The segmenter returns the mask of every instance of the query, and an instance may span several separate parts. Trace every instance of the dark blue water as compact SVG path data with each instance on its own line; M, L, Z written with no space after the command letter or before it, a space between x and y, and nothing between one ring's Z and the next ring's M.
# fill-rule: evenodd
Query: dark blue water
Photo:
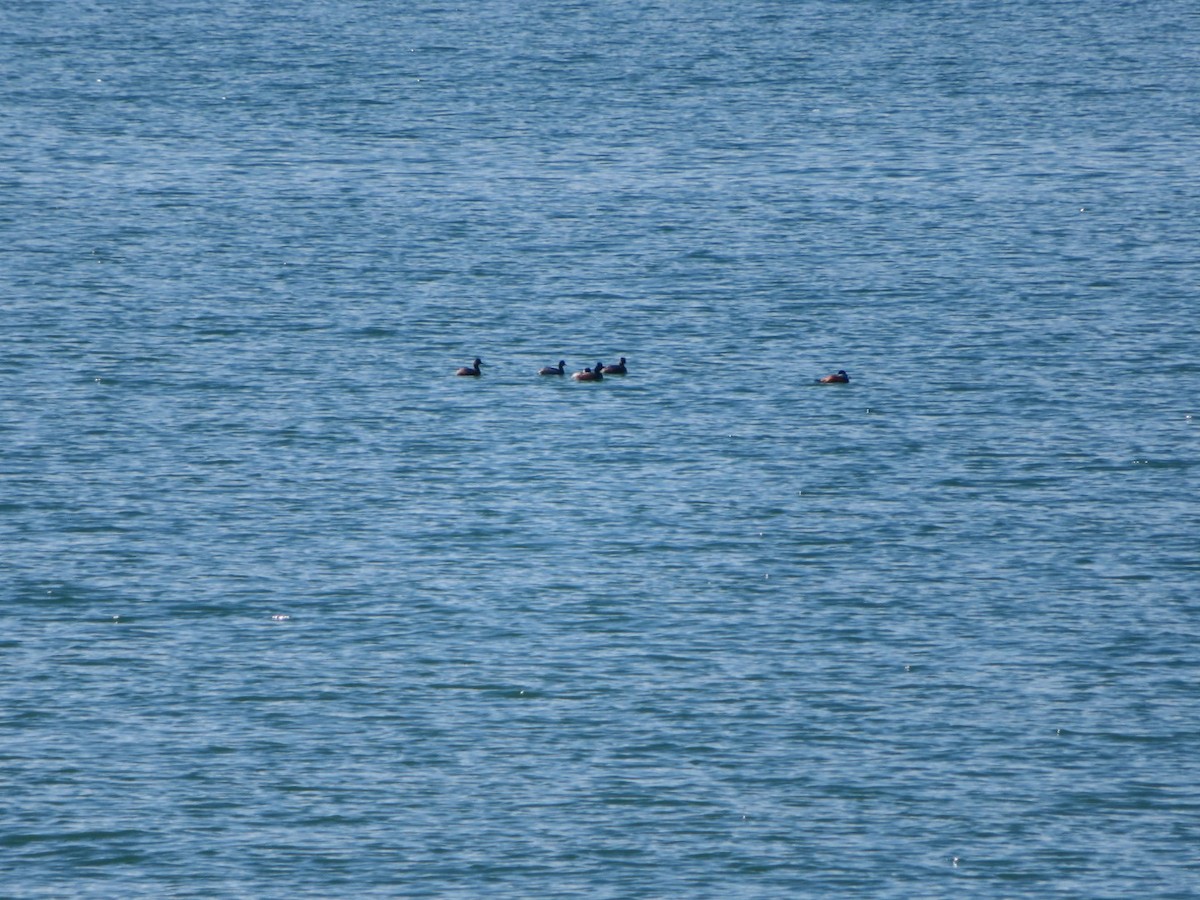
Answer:
M1194 897L1200 892L1199 290L1200 13L1190 4L742 1L224 4L11 1L0 12L0 893L7 897ZM572 371L625 356L630 374L589 385L534 374L562 357ZM480 379L452 374L479 355ZM814 383L841 368L849 385Z

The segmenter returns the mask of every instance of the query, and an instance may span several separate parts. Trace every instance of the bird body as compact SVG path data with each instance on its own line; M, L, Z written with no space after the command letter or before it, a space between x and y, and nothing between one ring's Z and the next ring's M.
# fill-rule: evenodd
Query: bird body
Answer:
M572 378L577 381L598 381L603 380L603 364L598 362L594 368L589 367L580 372L573 373Z

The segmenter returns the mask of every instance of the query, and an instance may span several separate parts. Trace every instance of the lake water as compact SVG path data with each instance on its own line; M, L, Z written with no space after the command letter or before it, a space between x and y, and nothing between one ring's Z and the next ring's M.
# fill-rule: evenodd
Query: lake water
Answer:
M9 0L0 11L0 887L3 897L437 897L441 898L1194 897L1200 894L1200 258L1195 250L1200 209L1200 11L1191 3L642 0L229 3ZM630 374L590 384L534 374L563 358L570 372L625 356ZM453 375L478 355L480 379ZM843 368L850 384L815 384Z

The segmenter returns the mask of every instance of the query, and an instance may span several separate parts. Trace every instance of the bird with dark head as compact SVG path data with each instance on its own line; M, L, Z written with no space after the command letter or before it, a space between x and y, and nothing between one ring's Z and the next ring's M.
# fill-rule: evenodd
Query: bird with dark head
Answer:
M825 384L848 383L850 379L849 375L843 370L839 370L835 373L824 376L817 380L820 383Z
M456 371L456 375L461 376L466 376L477 377L481 375L481 367L483 364L479 358L476 358L471 367L461 367Z
M626 361L626 357L621 357L619 363L605 366L603 368L603 374L608 375L622 375L627 374Z
M551 366L547 366L540 369L538 374L542 376L563 376L565 373L565 360L560 360L557 365L557 367Z

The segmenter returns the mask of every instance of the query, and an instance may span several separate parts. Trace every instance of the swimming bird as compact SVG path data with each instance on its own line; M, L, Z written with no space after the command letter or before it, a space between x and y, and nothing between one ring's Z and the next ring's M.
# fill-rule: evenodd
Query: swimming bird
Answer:
M472 376L477 377L481 375L480 367L483 365L480 359L476 358L471 367L461 367L456 371L456 375L461 376Z
M552 366L547 366L540 369L538 374L542 376L563 376L565 373L565 361L560 360L556 367Z
M837 373L824 376L819 379L819 383L827 384L840 383L848 383L851 379L844 370L838 370Z
M585 368L582 372L577 372L572 375L573 379L579 381L599 381L603 379L603 364L598 362L594 368Z
M626 363L626 358L621 356L619 363L602 367L603 374L610 375L627 374Z

